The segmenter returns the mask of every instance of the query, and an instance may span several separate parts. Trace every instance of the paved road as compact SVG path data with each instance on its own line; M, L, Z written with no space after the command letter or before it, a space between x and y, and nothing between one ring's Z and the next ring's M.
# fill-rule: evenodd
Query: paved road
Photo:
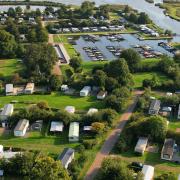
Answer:
M132 104L130 105L126 111L121 117L118 124L114 130L113 129L111 133L108 137L104 143L100 151L98 152L94 161L87 173L84 179L87 180L93 180L96 175L98 171L101 166L101 164L103 160L106 156L108 156L118 139L122 131L133 112L135 107L137 103L137 97L143 93L142 91L136 91L135 94L134 100Z

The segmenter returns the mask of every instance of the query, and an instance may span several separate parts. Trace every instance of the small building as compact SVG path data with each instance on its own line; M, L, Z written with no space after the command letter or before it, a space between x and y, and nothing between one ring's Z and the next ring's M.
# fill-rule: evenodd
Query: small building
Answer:
M9 117L13 114L14 108L13 104L6 104L3 109L3 110L0 115L0 119L2 122L2 126L5 127L4 123L3 125L4 121L7 121Z
M14 89L13 84L6 84L5 86L5 90L6 96L13 95L14 95Z
M34 91L34 85L35 87L34 83L27 83L26 88L25 86L24 93L27 94L32 94Z
M16 126L14 130L14 136L18 136L23 137L26 133L27 130L29 126L29 120L23 119L21 121L20 119Z
M87 113L87 115L91 115L98 112L98 109L94 108L90 108Z
M149 109L149 114L152 115L157 115L159 112L160 108L160 104L161 104L160 100L158 100L154 99L153 101L152 99Z
M65 91L69 90L69 89L68 85L63 84L61 87L61 91L65 92Z
M73 106L67 106L65 107L65 111L67 111L69 113L74 114L75 112L75 107Z
M173 156L174 150L175 140L170 138L166 139L165 139L163 147L161 153L161 159L171 161Z
M88 96L91 91L91 87L89 86L84 86L84 87L80 92L80 96L83 97L84 97Z
M179 103L178 114L177 119L180 119L180 105Z
M60 160L63 166L63 167L67 169L69 164L71 163L74 158L74 153L75 153L74 149L70 148L65 148L62 153L58 156L57 160Z
M53 121L51 123L50 132L63 132L63 128L64 128L63 122Z
M69 133L69 137L68 135L69 138L70 143L71 142L75 142L79 141L79 123L77 122L72 122L71 124L70 122Z
M143 165L142 174L144 175L143 180L152 180L154 176L154 167L149 165Z
M134 151L140 153L140 154L144 154L145 151L148 143L148 138L146 137L140 137L138 140L138 141L135 147Z
M102 100L106 97L107 93L106 91L100 91L97 95L97 99Z

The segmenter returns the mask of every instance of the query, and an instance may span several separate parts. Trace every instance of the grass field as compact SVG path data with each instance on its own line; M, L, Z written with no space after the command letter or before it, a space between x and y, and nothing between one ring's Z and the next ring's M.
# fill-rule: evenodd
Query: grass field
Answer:
M43 100L48 102L50 107L55 108L64 109L66 105L67 106L69 105L76 106L74 107L78 110L87 110L92 107L101 108L103 108L103 104L101 101L97 101L96 98L96 97L89 96L87 97L69 96L57 93L53 93L50 95L30 95L12 96L4 96L0 97L0 105L1 107L6 104L12 102L10 101L16 100L20 102L29 102L36 103ZM17 103L16 102L15 107L23 107L27 106L27 104L21 103Z
M2 59L4 60L0 60L0 74L4 76L6 78L10 77L11 76L15 73L19 72L22 68L22 64L15 59Z
M172 172L178 175L180 171L180 166L174 163L166 161L161 160L160 157L160 153L154 153L144 152L146 153L142 156L137 156L135 155L133 150L130 151L128 151L119 155L117 155L121 157L121 158L127 162L131 162L136 161L141 162L145 164L151 165L155 167L155 175L159 175L165 172Z
M159 82L162 82L168 80L168 77L165 75L159 72L145 72L141 73L137 73L133 74L133 78L135 85L134 83L134 88L138 88L142 87L143 80L146 79L150 79L154 76L152 75L156 75L158 78Z

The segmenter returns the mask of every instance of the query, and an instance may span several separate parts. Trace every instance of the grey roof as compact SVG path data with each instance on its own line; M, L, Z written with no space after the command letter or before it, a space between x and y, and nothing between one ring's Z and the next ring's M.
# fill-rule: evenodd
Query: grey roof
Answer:
M170 138L169 139L165 139L164 145L162 151L163 154L173 155L175 140Z
M153 99L155 100L152 100L150 105L150 109L156 110L160 109L160 107L161 101L159 100Z
M65 166L69 159L70 157L71 159L71 157L74 153L75 152L74 149L70 148L65 148L62 153L58 156L59 157L56 159L61 161L63 166Z

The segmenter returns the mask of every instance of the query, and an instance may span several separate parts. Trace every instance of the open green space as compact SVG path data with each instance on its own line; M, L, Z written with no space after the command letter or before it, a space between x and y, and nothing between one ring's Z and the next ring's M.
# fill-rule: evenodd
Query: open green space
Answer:
M151 78L155 75L157 76L160 83L164 81L168 80L168 77L165 75L159 72L144 72L142 73L137 73L133 74L134 84L134 88L138 88L142 87L143 80L146 79L153 79Z
M145 152L143 156L136 156L133 150L130 150L124 153L118 154L122 159L128 162L134 162L132 161L138 162L142 162L140 163L151 165L155 167L155 176L159 175L165 172L172 172L178 175L180 171L180 166L172 162L166 161L160 159L160 153L155 153Z
M40 101L47 101L50 107L54 108L63 109L67 106L69 105L74 106L78 110L87 110L92 107L97 108L103 108L103 104L101 101L97 101L95 96L82 97L76 96L70 96L64 95L60 93L53 93L50 95L29 95L11 96L4 96L0 97L0 105L1 107L6 104L12 102L10 101L17 100L19 103L14 104L16 105L14 106L18 108L22 107L26 107L27 106L26 102L36 103ZM20 103L21 102L23 103Z
M22 65L20 61L19 63L18 60L14 59L2 59L4 60L0 60L0 74L2 75L6 78L7 78L18 72L22 69Z

